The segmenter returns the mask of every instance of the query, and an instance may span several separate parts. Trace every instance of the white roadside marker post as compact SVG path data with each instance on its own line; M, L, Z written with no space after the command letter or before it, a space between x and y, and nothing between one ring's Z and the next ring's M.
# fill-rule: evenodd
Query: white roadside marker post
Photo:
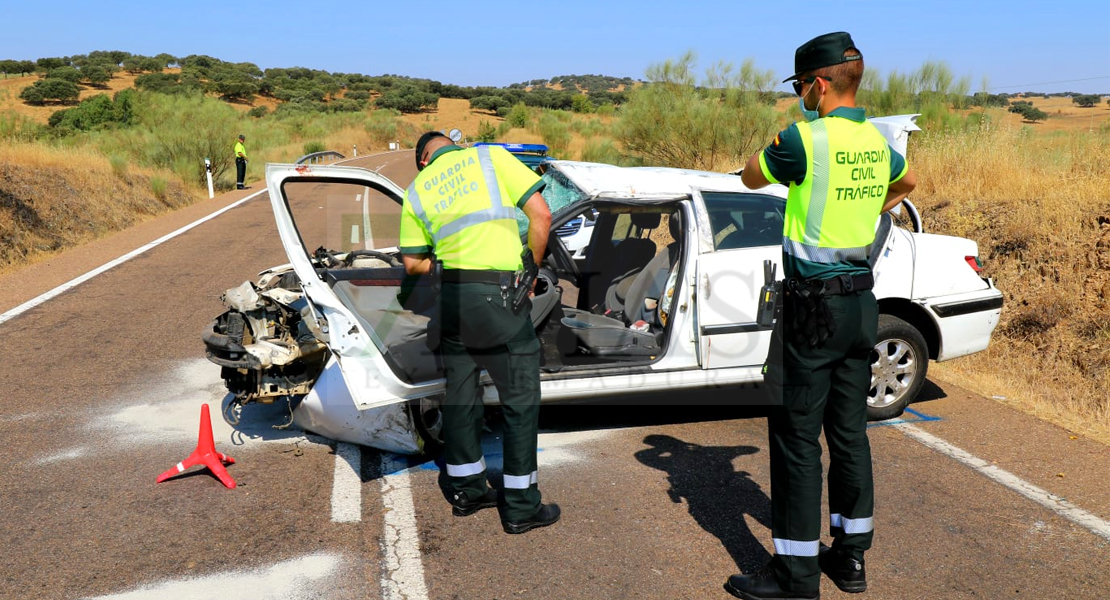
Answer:
M209 158L204 158L205 165L207 182L207 186L210 199L214 198L213 182L212 179L211 164Z
M357 145L353 145L353 156L356 157L358 156L357 151Z

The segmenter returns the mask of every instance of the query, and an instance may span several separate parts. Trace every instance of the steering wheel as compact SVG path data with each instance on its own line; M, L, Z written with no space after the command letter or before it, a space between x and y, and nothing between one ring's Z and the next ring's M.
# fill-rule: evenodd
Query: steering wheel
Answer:
M344 265L349 267L353 262L355 258L363 256L375 258L387 263L392 267L403 267L403 264L395 257L386 253L378 251L377 250L356 250L349 252L343 262Z
M564 264L568 268L564 269L574 277L575 285L579 285L581 281L581 274L573 258L561 240L555 235L551 235L548 239L548 244L545 253L545 262L550 261L556 272L560 270L559 267Z

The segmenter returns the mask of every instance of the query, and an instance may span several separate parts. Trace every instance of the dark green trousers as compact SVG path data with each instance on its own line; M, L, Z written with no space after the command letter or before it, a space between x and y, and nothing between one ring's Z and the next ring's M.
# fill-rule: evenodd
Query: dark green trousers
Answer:
M841 548L858 561L871 546L874 497L870 448L866 427L866 399L870 385L870 354L876 342L878 309L874 295L869 291L827 298L837 328L834 336L817 349L793 344L787 314L778 322L786 327L774 330L764 379L774 400L782 403L768 416L772 512L772 536L776 552L771 565L781 586L795 592L811 592L818 589L820 572L817 560L821 525L822 474L820 436L823 427L830 455L828 479L830 524L833 548Z
M487 490L485 461L481 447L484 411L479 384L481 369L487 371L496 386L504 417L503 446L504 505L500 508L502 519L517 521L530 517L539 509L541 496L537 483L537 436L540 394L540 345L531 323L529 302L516 313L502 297L500 288L495 284L443 282L440 296L442 335L440 344L446 375L447 387L443 413L444 457L450 490L453 494L464 493L471 499L479 498Z

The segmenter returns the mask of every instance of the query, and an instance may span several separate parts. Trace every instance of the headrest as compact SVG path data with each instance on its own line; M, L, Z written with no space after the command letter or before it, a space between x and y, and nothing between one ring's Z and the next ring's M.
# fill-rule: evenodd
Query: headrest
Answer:
M671 215L668 220L668 226L671 237L677 241L681 239L682 230L681 219L681 211L677 211Z

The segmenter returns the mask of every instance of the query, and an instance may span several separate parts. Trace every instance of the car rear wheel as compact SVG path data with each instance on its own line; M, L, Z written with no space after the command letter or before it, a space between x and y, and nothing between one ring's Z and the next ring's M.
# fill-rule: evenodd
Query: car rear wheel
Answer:
M867 400L868 420L875 421L889 419L900 415L919 393L926 378L929 356L925 339L917 329L905 321L895 316L883 314L879 316L877 342L871 355L871 385Z
M437 457L442 453L444 445L443 438L443 417L441 407L443 395L437 395L409 401L408 405L414 426L420 439L420 443L423 453L430 457Z

